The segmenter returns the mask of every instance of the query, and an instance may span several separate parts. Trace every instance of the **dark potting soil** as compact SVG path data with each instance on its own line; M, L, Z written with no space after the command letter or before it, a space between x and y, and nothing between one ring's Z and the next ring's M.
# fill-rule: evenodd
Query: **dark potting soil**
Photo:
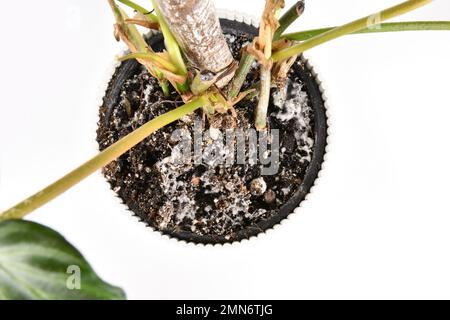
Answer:
M283 93L274 88L269 109L268 129L279 129L279 169L275 175L262 175L260 162L248 161L249 152L247 143L245 164L228 165L220 161L235 151L227 146L223 138L227 129L242 129L244 133L253 128L254 110L258 100L242 101L235 107L236 113L218 114L210 119L204 117L201 110L159 130L105 168L103 172L114 191L133 212L154 229L176 237L182 233L185 240L190 234L200 243L199 236L219 242L239 240L243 230L251 229L261 231L261 222L268 220L279 214L279 208L292 197L302 183L311 160L315 145L314 137L314 115L297 70L304 67L300 58L291 71L287 87ZM124 82L120 90L119 102L111 103L106 97L101 107L97 140L102 150L154 118L181 105L181 100L173 89L168 97L164 96L157 81L141 66L136 73ZM201 165L193 160L180 163L173 161L181 152L179 139L173 137L174 130L182 128L182 141L190 145L194 138L194 127L197 120L203 125L204 137L202 141L202 150L208 150L220 156L213 159L203 157ZM239 60L240 48L251 40L251 36L237 31L225 36L235 57ZM256 63L253 72L249 74L245 87L249 87L258 80ZM117 77L117 70L106 92L108 96Z

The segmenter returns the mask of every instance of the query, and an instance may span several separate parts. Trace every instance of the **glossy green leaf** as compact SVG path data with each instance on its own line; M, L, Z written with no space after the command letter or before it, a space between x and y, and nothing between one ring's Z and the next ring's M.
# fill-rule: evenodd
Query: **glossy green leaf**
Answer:
M0 299L33 299L70 300L93 299L125 299L125 294L121 289L110 285L101 280L76 248L69 243L58 233L44 226L31 222L20 220L9 220L0 223Z

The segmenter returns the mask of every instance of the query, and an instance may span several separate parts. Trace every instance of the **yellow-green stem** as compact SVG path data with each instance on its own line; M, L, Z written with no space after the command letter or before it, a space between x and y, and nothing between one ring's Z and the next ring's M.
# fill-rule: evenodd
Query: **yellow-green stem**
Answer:
M250 72L252 66L255 61L255 57L243 51L239 66L231 83L228 94L228 99L232 100L238 96L245 81L249 72Z
M305 51L329 41L340 37L349 34L368 28L381 22L390 19L408 12L423 6L433 1L431 0L410 0L372 15L366 17L336 28L311 38L299 44L286 49L281 50L273 54L272 57L273 61L278 62L300 54Z
M412 21L410 22L405 22L383 23L377 26L377 28L367 28L357 31L351 34L381 33L391 32L412 31L422 31L445 30L450 30L450 21ZM316 36L325 33L337 27L328 27L317 29L307 30L283 35L281 38L294 41L304 41Z
M260 69L260 87L259 98L257 106L255 112L255 126L258 131L266 128L266 124L267 112L268 107L270 98L271 80L271 73L273 65L272 62L265 64L261 64ZM270 27L266 30L264 35L266 42L264 49L264 57L269 61L271 57L272 51L273 31ZM260 33L261 35L261 28Z
M157 54L152 52L139 52L135 53L131 53L123 56L119 58L119 61L123 61L133 59L140 59L155 62L161 66L165 69L171 72L175 73L177 72L177 68L173 64Z
M170 94L169 86L169 82L165 79L164 80L160 80L159 83L165 97L168 97Z
M154 0L152 0L153 7L157 15L159 24L164 37L166 48L171 58L172 62L178 69L178 74L185 75L187 74L187 69L178 43L170 30L161 13Z
M154 15L148 10L137 4L132 1L128 0L117 0L120 2L128 6L138 12L146 16L151 22L158 23L158 20L156 16Z
M54 183L10 209L0 214L0 221L10 219L20 219L24 217L28 214L47 203L63 193L96 171L105 166L117 158L142 141L151 134L161 128L177 120L201 107L208 105L209 101L207 96L203 96L195 100L156 118L150 121L112 145L93 158Z
M136 26L131 24L126 24L124 21L129 18L125 11L117 6L114 0L108 0L115 17L117 24L121 26L124 32L129 40L135 48L137 50L143 52L148 50L148 46L145 40L138 30Z
M258 131L265 129L267 124L266 122L267 116L267 112L270 98L271 82L271 68L269 67L261 66L261 75L259 97L258 104L256 108L255 115L255 126Z
M199 95L208 90L214 83L216 79L214 76L204 78L204 75L202 73L198 72L192 80L190 84L190 88L192 93L195 95Z

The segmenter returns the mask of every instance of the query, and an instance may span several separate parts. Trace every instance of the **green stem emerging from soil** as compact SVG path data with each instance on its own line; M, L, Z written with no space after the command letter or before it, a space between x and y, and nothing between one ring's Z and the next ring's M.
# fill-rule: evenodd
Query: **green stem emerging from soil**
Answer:
M267 113L269 102L270 97L271 81L271 72L272 68L261 66L261 73L260 88L258 104L256 108L255 121L255 126L257 130L262 130L266 128L266 123Z
M28 214L52 200L66 191L96 171L105 166L132 148L154 132L167 125L200 108L209 105L209 101L208 96L203 96L178 108L164 114L150 121L112 145L87 162L49 186L10 209L0 214L0 221L11 219L22 219Z
M243 52L239 65L238 69L236 72L229 89L228 96L229 99L232 100L238 96L245 81L247 76L250 71L252 66L255 61L255 57L253 55Z
M278 62L300 54L305 51L329 41L333 40L342 36L356 32L360 30L365 29L378 24L383 21L393 18L418 8L430 3L433 0L410 0L372 15L360 19L318 35L307 40L299 44L286 49L281 50L273 54L272 57L273 61Z
M255 111L255 126L258 131L265 129L266 127L267 110L269 104L272 74L273 61L271 59L273 44L273 38L277 25L276 15L278 10L284 6L284 2L275 0L267 0L266 5L261 20L258 39L255 45L257 45L264 57L261 62L260 71L260 86L259 99Z
M280 25L278 29L276 31L274 35L274 41L279 40L284 31L303 14L305 7L305 2L302 0L300 1L299 1L295 4L279 19L279 23Z
M410 22L382 23L375 28L366 28L353 33L354 34L379 33L391 32L412 31L421 31L444 30L450 30L450 21L412 21ZM303 41L308 40L316 36L325 33L337 27L327 27L329 28L324 28L309 30L286 34L281 36L281 38L294 41Z

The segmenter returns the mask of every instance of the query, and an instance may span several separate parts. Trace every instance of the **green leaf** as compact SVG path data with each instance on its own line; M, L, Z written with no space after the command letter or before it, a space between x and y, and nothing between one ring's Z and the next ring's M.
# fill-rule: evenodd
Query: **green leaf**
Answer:
M125 299L125 294L121 289L110 285L101 280L76 248L69 243L58 233L44 226L31 222L20 220L9 220L0 223L0 300L8 299L65 300L100 299Z

